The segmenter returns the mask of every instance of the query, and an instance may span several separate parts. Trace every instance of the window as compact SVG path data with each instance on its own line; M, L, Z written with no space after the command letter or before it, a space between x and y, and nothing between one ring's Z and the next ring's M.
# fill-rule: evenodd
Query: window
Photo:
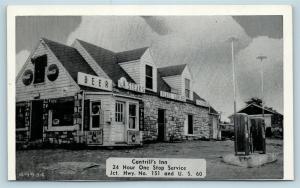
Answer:
M50 110L52 117L52 126L73 126L73 122L74 106L74 100L64 99L66 100L57 100L55 103L51 104L51 110Z
M136 127L136 121L137 117L136 110L136 105L134 104L129 104L129 129L135 129Z
M45 68L47 65L47 56L45 55L38 57L32 60L32 61L34 65L34 84L41 83L43 83L45 80Z
M91 130L94 129L99 129L101 124L101 102L99 101L93 101L92 103L91 101L90 112L91 110L90 120Z
M188 134L193 134L193 115L188 115Z
M190 98L190 80L189 79L185 79L185 94L186 98Z
M151 66L147 65L146 66L146 88L149 89L153 89L153 68Z
M115 121L118 122L124 122L124 108L125 104L122 102L116 102L115 109Z
M25 128L25 113L26 107L24 103L17 103L16 106L16 128Z

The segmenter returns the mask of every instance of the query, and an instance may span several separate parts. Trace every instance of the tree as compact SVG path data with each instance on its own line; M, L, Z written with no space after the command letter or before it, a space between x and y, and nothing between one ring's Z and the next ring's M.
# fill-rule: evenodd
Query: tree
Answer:
M252 104L253 104L253 103L257 105L262 106L262 100L261 99L256 97L252 97L251 99L245 102L247 105Z

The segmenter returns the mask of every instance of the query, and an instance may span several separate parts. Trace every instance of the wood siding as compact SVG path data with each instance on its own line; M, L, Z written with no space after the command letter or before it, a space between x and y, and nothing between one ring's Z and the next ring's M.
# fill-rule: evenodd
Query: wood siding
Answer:
M128 74L136 83L140 84L141 82L141 64L140 60L134 60L136 61L126 62L120 63L120 65Z
M178 91L178 94L182 94L182 88L184 87L183 80L181 75L175 75L177 76L173 76L163 77L163 78L168 85L174 90L174 89Z
M128 105L129 103L133 103L137 104L137 115L138 113L138 107L139 109L138 101L131 99L113 96L112 94L103 95L87 94L86 93L85 99L89 99L90 101L99 100L101 101L101 108L104 112L104 116L103 137L103 145L116 145L119 143L125 143L127 142L128 120ZM123 125L115 122L115 105L116 101L126 102L125 103L125 124ZM137 120L136 129L134 130L138 130L139 124L139 120L137 116Z
M73 96L79 91L79 87L76 84L74 80L70 77L65 69L57 59L53 53L41 42L40 43L37 48L32 55L27 61L24 66L21 70L20 77L17 78L16 83L16 101L25 101L32 100L35 95L40 95L39 99L45 99L62 97L69 96ZM25 86L22 81L22 76L24 71L30 69L34 72L34 66L31 62L31 58L40 56L43 55L47 55L47 61L46 74L47 72L47 67L52 64L56 64L59 69L59 73L58 78L54 81L49 81L45 73L45 82L38 84L33 84L33 81L29 86Z
M146 65L149 65L153 67L153 91L156 92L157 92L157 67L155 63L152 58L150 49L147 49L143 56L142 55L141 62L142 62L141 65L141 71L140 69L142 77L141 78L141 84L145 86L146 86L145 83L146 67L145 69Z
M193 87L194 83L193 85L194 82L191 74L189 70L188 66L186 66L182 73L181 78L182 76L182 80L181 84L182 82L181 88L182 86L181 92L183 93L181 93L184 97L185 95L185 79L189 79L190 81L190 98L188 99L193 100L193 95L194 85Z

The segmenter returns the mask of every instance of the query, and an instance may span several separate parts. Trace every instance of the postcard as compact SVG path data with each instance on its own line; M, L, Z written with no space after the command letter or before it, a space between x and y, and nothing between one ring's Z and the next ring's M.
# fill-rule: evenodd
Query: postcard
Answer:
M47 6L7 6L7 17L8 147L8 180L35 181L78 180L82 181L181 180L293 180L293 88L292 7L287 5L245 5L241 6L201 5L151 5Z

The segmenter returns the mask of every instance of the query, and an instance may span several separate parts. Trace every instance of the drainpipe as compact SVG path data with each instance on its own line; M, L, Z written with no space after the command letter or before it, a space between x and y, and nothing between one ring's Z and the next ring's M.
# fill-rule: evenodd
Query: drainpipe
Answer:
M84 105L85 97L85 93L86 92L82 91L82 110L81 114L82 118L81 133L81 136L83 136L84 130L83 131L84 123Z

